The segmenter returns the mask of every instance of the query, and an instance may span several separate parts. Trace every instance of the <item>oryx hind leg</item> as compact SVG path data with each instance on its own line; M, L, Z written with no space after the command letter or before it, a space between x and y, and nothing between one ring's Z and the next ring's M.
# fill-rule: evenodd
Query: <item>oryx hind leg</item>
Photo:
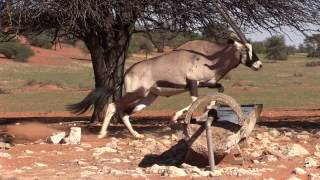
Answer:
M134 103L133 107L131 108L129 113L120 113L122 120L129 131L135 138L141 138L145 137L143 135L138 133L138 132L134 130L130 122L130 114L140 111L150 105L157 97L157 95L150 93L147 96L141 99Z
M98 136L98 138L103 138L105 137L107 133L107 129L109 125L111 119L116 112L116 105L114 103L110 103L107 108L104 120L103 121L103 122L100 132Z

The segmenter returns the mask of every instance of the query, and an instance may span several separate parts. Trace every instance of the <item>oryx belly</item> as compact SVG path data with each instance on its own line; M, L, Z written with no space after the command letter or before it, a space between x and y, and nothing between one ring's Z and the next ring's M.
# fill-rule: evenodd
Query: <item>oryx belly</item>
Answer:
M162 87L152 87L151 90L151 92L157 95L162 96L168 97L178 94L188 91L186 89L182 88L178 88Z

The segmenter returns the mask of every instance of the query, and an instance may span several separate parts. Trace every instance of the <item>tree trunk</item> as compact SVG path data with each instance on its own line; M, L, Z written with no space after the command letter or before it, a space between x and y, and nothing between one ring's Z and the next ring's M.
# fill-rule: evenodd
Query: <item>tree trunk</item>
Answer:
M111 31L99 34L95 32L87 36L84 40L89 50L91 55L93 68L94 72L95 82L95 88L105 87L111 90L115 90L113 95L109 100L115 101L122 96L122 84L126 57L130 39L132 34L130 29L125 28L117 31L113 33ZM93 114L91 118L91 122L93 122L104 117L104 109L96 109L97 105L95 105Z

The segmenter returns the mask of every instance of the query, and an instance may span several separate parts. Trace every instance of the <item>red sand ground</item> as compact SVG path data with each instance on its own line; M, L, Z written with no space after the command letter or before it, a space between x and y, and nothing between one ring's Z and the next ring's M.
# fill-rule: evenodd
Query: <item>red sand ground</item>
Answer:
M16 146L8 151L13 157L12 159L2 160L0 162L6 170L14 170L26 166L31 166L36 162L40 162L48 165L50 167L42 168L35 168L28 174L23 175L24 178L38 177L39 179L50 177L54 168L55 172L68 170L68 177L77 177L79 167L73 161L80 157L87 160L90 163L95 163L92 157L92 151L75 152L75 148L80 145L68 145L36 144L30 144L30 142L47 137L54 131L58 129L67 131L70 126L66 125L47 126L46 124L33 123L28 124L24 124L19 126L14 125L10 125L6 128L9 133L15 135L16 143L26 143L28 144ZM310 110L280 110L264 111L258 124L269 126L285 124L290 124L298 128L319 128L320 118L320 110L316 109ZM52 118L56 121L61 121L73 119L75 116L67 112L35 113L28 112L23 113L0 113L0 122L6 120L14 120L27 122L31 120L36 120L45 123L48 118ZM303 159L294 158L289 160L281 160L270 163L269 167L274 167L280 164L285 165L287 168L281 168L277 171L263 173L263 177L277 177L277 179L286 179L292 175L292 169L303 166ZM111 128L112 133L111 137L115 137L124 143L121 146L125 158L129 155L125 153L132 150L128 144L133 140L129 133L123 127L119 129L115 126ZM134 115L135 119L147 119L168 120L174 111L144 111ZM92 148L103 146L110 141L109 137L103 140L95 138L98 128L90 132L86 131L81 142L91 144ZM135 169L141 160L134 160L130 163L117 163L113 168L122 169ZM305 146L310 152L313 152L313 146L320 141L316 138L312 137ZM23 155L26 150L30 150L34 152L37 158L26 158L20 159L17 157ZM119 176L106 175L105 178L112 179L130 179L133 177L123 176ZM248 160L242 168L255 167L260 167ZM150 134L152 129L142 130L150 138ZM292 139L292 143L304 143L299 140ZM230 166L228 163L223 163L218 166L223 167ZM163 179L159 176L151 176L152 179ZM88 113L82 117L87 120L89 119ZM107 154L103 158L115 158ZM222 179L234 179L234 177L225 177ZM301 176L302 179L307 179L307 176ZM317 173L317 169L311 171ZM123 155L120 154L116 156L122 157ZM245 176L239 179L246 179ZM314 123L319 124L314 127ZM251 179L260 177L250 177ZM206 178L198 178L201 179L208 179ZM307 123L313 123L309 125ZM0 130L1 133L1 125Z

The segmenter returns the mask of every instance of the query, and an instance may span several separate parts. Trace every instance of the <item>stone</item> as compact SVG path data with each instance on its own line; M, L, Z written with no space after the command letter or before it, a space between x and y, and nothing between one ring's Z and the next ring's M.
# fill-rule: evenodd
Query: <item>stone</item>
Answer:
M309 140L310 139L309 135L305 134L299 134L295 137L297 137L297 139L304 140Z
M314 155L319 158L320 158L320 152L314 152Z
M127 157L129 158L128 159L132 160L136 158L135 157L131 155Z
M306 171L303 169L298 167L294 169L293 172L294 174L298 175L302 175L306 174Z
M80 173L81 177L86 177L91 176L97 173L87 170L86 170L84 171L83 171Z
M20 169L25 170L32 170L32 168L28 166L24 166Z
M271 169L262 169L264 168L260 169L254 168L250 169L246 169L235 167L227 167L222 169L221 168L222 173L227 175L234 176L239 176L237 177L246 176L261 176L262 172L271 171Z
M34 152L30 150L25 150L24 152L27 154L34 154Z
M305 156L310 154L305 148L298 144L291 144L287 146L286 146L283 151L282 153L287 156L289 157L300 156Z
M168 166L170 167L166 170L168 171L168 175L171 177L176 177L187 176L187 173L182 169L175 166Z
M47 165L43 163L40 163L36 162L35 161L34 166L39 167L47 167Z
M282 134L276 129L271 129L269 132L270 136L274 137L278 137Z
M278 160L278 158L276 156L272 155L268 155L270 154L266 155L263 157L263 159L264 161L269 162L274 162Z
M159 166L158 164L154 164L153 166L146 168L146 173L153 174L160 174L164 171L165 167L163 166Z
M80 166L84 166L89 164L82 159L77 159L79 160L74 160L73 162L78 165Z
M93 149L94 153L93 151L93 156L99 156L105 153L115 153L118 151L110 147L104 146L105 147L95 148Z
M311 172L308 176L308 179L311 180L320 180L320 174L312 173Z
M109 160L111 163L120 163L122 161L118 158L113 158Z
M285 132L284 135L288 137L292 137L293 135L293 133L291 132Z
M293 176L291 176L291 177L286 180L302 180L300 178Z
M86 148L91 148L93 146L91 144L85 143L81 143L81 147Z
M317 152L320 152L320 144L316 144L315 149Z
M167 139L163 139L161 142L166 145L171 145L171 140Z
M8 143L2 142L0 142L0 149L10 149L11 147L12 146Z
M11 155L8 153L4 152L0 152L0 158L11 158Z
M223 174L223 172L221 170L215 169L213 171L209 171L209 176L211 177L222 176Z
M54 134L48 138L49 143L56 144L58 144L65 138L66 134L65 132L58 132Z
M305 159L304 167L306 168L317 167L318 163L316 162L318 161L311 157L309 157Z
M65 138L64 139L65 143L68 144L80 144L81 142L81 128L79 127L71 127L70 130L69 136Z
M83 148L79 147L75 147L75 151L78 152L84 152L85 150Z

